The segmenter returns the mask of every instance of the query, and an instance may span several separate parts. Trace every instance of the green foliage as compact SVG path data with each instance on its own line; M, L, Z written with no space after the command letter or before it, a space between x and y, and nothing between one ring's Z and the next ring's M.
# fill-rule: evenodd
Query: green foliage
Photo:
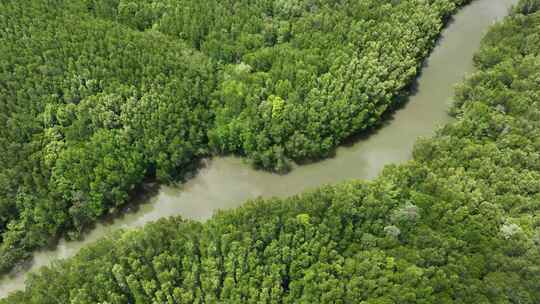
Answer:
M0 272L5 272L36 248L65 233L75 239L84 227L122 206L146 177L166 182L183 176L199 158L218 153L234 153L245 155L258 167L281 172L287 171L293 161L326 156L347 137L374 125L415 77L420 63L427 55L447 18L462 1L454 0L421 1L415 0L330 1L326 0L277 1L155 0L23 0L0 2L0 178Z
M328 186L292 198L252 201L237 209L219 213L204 224L175 218L161 220L138 230L116 233L83 250L73 258L62 261L30 277L26 291L15 293L0 303L374 303L540 303L540 295L540 127L540 44L533 43L540 28L540 13L526 14L517 13L492 28L484 40L476 59L478 70L457 89L455 109L456 121L439 130L434 138L420 140L414 150L414 159L405 164L390 166L373 182L354 181L335 186Z
M281 164L293 160L325 157L346 138L379 122L381 116L396 100L396 96L406 90L418 72L419 65L433 46L445 20L454 9L466 1L450 0L426 1L394 1L390 0L348 1L309 0L293 1L197 0L109 1L104 4L100 1L86 0L90 12L95 16L119 22L137 30L157 31L184 42L222 64L224 82L215 93L214 111L216 115L215 124L208 134L210 148L215 151L246 155L258 166L279 171ZM285 103L283 111L270 111L279 99Z
M540 1L536 0L522 0L514 9L515 13L520 13L525 15L534 13L540 10Z
M40 1L10 2L0 4L2 31L0 49L0 109L0 162L2 166L0 177L0 270L5 271L32 249L47 243L50 237L69 229L74 237L86 225L122 205L145 176L155 176L163 182L181 173L194 159L207 154L206 131L211 124L210 95L216 88L215 66L203 56L156 32L139 33L109 21L96 19L82 13L83 9L74 2L52 1L47 4Z

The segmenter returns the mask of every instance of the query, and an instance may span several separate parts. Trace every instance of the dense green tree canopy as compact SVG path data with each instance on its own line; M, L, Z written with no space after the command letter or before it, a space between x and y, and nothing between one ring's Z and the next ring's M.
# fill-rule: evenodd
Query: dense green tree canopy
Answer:
M201 0L108 1L105 5L100 1L87 0L89 9L97 16L115 20L138 30L153 29L181 40L224 65L223 78L214 100L215 126L208 133L210 148L222 152L236 152L247 155L256 165L285 171L289 159L297 160L327 156L343 139L378 122L382 114L416 76L419 64L429 51L441 29L444 20L460 1L371 1L285 0L227 1ZM283 100L278 110L274 106L276 100Z
M46 243L49 237L66 228L80 229L106 212L123 204L132 190L149 173L165 179L191 163L194 158L206 154L206 132L211 122L209 97L216 87L216 67L203 56L157 32L142 33L123 28L112 22L93 18L82 13L76 14L78 8L70 1L9 1L1 3L1 8L0 79L0 150L0 229L2 233L0 251L0 270L5 270L32 248Z
M146 177L166 182L180 177L195 164L197 159L217 153L243 154L257 166L272 170L286 171L291 160L325 157L348 136L373 126L387 109L396 104L417 73L419 65L429 52L445 20L463 0L365 0L361 1L295 0L218 1L212 0L106 0L24 0L0 1L0 272L5 272L35 249L66 232L76 238L81 230L108 212L113 212L124 204Z
M25 292L16 293L0 303L363 303L367 304L398 303L540 303L540 73L540 13L531 9L536 2L522 1L513 15L491 29L474 59L479 70L456 89L455 121L439 130L435 138L420 140L414 150L414 159L403 165L387 167L379 178L372 182L357 181L326 187L284 200L255 200L238 209L217 214L205 224L173 218L159 221L137 230L116 233L83 250L75 257L55 264L30 278ZM270 100L280 109L282 101L275 95Z

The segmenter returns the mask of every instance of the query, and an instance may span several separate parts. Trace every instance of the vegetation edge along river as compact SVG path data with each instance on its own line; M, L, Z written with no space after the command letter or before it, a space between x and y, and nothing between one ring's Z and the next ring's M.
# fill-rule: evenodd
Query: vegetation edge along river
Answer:
M5 272L59 236L77 239L84 228L122 207L147 177L165 183L182 176L201 157L224 153L235 153L246 156L256 166L279 171L286 170L290 161L326 157L346 138L378 123L384 113L413 82L421 64L434 45L445 21L465 0L415 1L373 0L355 1L305 0L301 1L131 0L96 1L92 0L25 0L0 2L0 216L0 272Z
M27 289L6 299L4 303L349 303L383 304L445 303L540 303L540 149L540 1L521 0L509 17L490 29L474 59L478 71L456 88L456 101L452 112L457 119L438 131L433 138L420 140L415 147L412 160L405 164L389 166L373 182L355 181L325 187L286 199L256 200L234 210L219 213L205 223L174 218L164 219L136 230L116 233L83 250L73 258L60 262L31 278Z
M178 214L188 218L203 219L210 217L214 210L237 206L247 199L259 196L287 196L328 183L357 178L374 178L385 164L405 161L409 159L415 137L431 134L436 125L447 122L447 110L452 92L451 86L460 80L463 74L470 72L472 52L477 49L481 36L488 25L505 14L508 3L504 2L476 1L458 14L450 27L446 29L440 44L430 56L422 75L417 85L418 90L406 107L396 112L386 126L376 131L374 135L362 140L351 147L345 147L338 149L336 158L299 167L287 175L281 177L260 171L252 171L237 158L219 158L214 160L193 179L179 189L166 187L153 199L151 204L142 205L136 213L127 214L122 218L115 220L113 224L98 225L82 242L70 242L62 241L56 250L39 252L36 257L33 269L49 264L52 259L69 257L82 246L112 232L115 228L138 226L164 216ZM0 289L6 295L8 291L23 288L25 274L19 274L15 277L4 277Z

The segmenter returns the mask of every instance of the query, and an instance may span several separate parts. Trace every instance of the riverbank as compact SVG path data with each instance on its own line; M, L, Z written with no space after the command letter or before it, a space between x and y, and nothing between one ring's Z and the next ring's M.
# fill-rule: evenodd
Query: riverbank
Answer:
M455 121L446 124L431 137L419 140L413 150L413 158L404 164L388 166L374 181L351 181L332 186L325 186L283 199L257 199L232 210L220 212L204 223L176 218L163 219L139 229L114 233L87 247L74 257L42 270L41 274L33 276L26 291L10 296L4 303L37 303L160 302L347 303L538 303L540 299L540 206L538 199L540 192L540 89L538 85L540 45L529 42L537 40L540 27L540 6L521 5L503 22L492 26L475 57L476 71L456 88Z
M162 217L177 215L196 220L207 220L217 209L230 209L238 206L248 199L259 197L285 197L326 184L339 182L352 179L371 179L378 175L384 166L388 164L404 162L410 158L413 144L418 136L431 136L437 126L447 123L449 119L447 112L453 96L453 85L461 80L464 75L472 71L472 56L477 49L481 38L490 24L505 15L510 2L478 0L473 2L458 12L447 28L443 32L438 44L424 64L422 75L418 80L416 93L412 96L406 106L396 111L385 125L351 146L338 148L334 158L298 167L288 174L283 176L255 170L238 158L230 157L213 159L192 179L179 187L163 187L159 193L146 204L141 204L136 212L128 213L108 224L99 224L81 242L68 242L62 239L55 250L36 252L31 272L56 259L72 256L82 247L120 228L138 227ZM22 288L26 272L22 272L11 276L5 276L0 283L0 295L5 295L10 291Z
M329 157L338 145L350 136L373 127L399 94L413 82L421 64L433 47L448 16L454 13L463 0L420 1L391 1L383 5L377 0L296 5L286 2L249 2L207 0L184 2L133 0L127 6L123 1L55 0L55 6L43 0L33 0L26 2L1 2L0 8L4 13L0 50L4 58L0 65L0 106L0 200L0 273L6 272L21 261L31 257L34 250L44 248L60 236L76 239L96 222L130 202L130 193L150 176L162 183L173 181L191 169L195 160L212 155L239 154L256 166L279 172L285 171L292 161Z

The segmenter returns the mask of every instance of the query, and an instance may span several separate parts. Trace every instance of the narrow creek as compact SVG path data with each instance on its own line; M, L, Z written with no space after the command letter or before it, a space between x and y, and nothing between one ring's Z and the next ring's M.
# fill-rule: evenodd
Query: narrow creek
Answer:
M247 200L258 197L286 197L321 185L353 179L370 179L375 177L386 164L403 162L410 158L413 145L418 137L432 135L437 126L447 123L451 118L446 114L452 99L454 85L473 69L472 62L473 54L479 47L480 41L489 26L506 15L509 9L518 0L475 0L457 13L442 34L438 44L424 64L421 75L417 80L415 92L403 107L395 111L383 125L369 135L337 149L335 157L322 161L296 167L288 175L277 175L266 172L254 170L241 159L234 157L222 157L208 160L195 176L183 184L175 187L163 186L158 189L156 194L145 199L139 207L109 222L99 224L87 234L82 241L69 242L62 240L54 249L36 252L28 270L17 271L0 279L0 297L5 297L10 292L24 288L26 275L55 260L72 256L82 247L119 228L137 227L160 218L177 215L196 220L206 220L217 210L237 207Z

